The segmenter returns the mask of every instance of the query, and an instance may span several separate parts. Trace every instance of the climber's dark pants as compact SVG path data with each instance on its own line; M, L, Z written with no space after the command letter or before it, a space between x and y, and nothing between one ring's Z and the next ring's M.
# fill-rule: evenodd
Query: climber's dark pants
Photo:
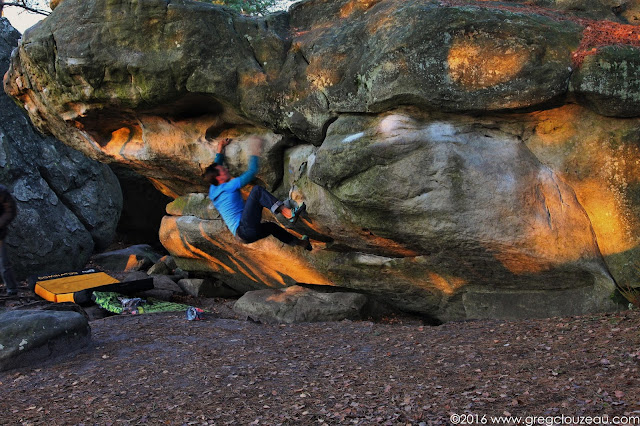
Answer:
M275 214L277 210L283 203L261 186L255 185L245 203L240 223L236 231L237 236L247 243L251 243L266 237L272 235L284 243L290 245L295 245L298 239L280 226L272 222L262 222L262 208L268 208Z

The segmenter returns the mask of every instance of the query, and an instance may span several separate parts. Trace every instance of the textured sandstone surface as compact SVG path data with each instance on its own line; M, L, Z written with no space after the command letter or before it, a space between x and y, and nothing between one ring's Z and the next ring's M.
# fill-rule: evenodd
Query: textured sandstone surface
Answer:
M220 7L184 1L64 0L46 20L25 34L4 81L6 91L23 105L36 125L96 159L130 166L175 199L161 225L160 238L183 269L204 270L240 291L302 283L339 286L364 291L404 309L444 320L483 317L516 317L582 313L616 308L610 297L616 285L633 279L631 261L639 249L638 151L640 86L636 82L640 33L630 22L634 5L622 8L597 2L527 4L380 0L307 1L267 18L247 18ZM226 151L230 169L237 174L247 166L246 136L259 133L268 139L257 181L278 194L308 204L308 214L292 231L310 235L316 249L310 253L280 245L273 238L245 246L233 238L207 200L199 176L213 158L218 143L205 141L206 134L237 139Z

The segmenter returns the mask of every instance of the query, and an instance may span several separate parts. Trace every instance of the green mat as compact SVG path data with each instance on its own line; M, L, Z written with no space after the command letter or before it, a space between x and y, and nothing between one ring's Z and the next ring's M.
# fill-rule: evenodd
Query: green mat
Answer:
M152 298L147 298L144 304L135 308L138 314L164 312L185 312L190 305L164 301ZM120 314L125 310L121 301L119 298L128 298L128 296L113 292L99 292L95 291L93 294L93 298L96 304L110 312ZM128 313L136 313L134 312L127 312Z

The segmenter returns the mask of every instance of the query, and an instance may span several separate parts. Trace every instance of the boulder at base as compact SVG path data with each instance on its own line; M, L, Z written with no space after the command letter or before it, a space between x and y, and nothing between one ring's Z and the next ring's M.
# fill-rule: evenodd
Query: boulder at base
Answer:
M238 297L239 293L235 291L231 288L218 281L207 278L206 279L192 278L180 279L177 284L188 294L195 297L212 297L231 298Z
M151 267L162 257L154 251L150 245L144 244L139 244L122 249L98 254L93 257L93 261L104 268L111 271L123 271L127 272L141 270L145 270Z
M90 340L90 329L87 318L78 312L68 311L29 311L17 310L0 314L0 371L21 367L34 366L48 359L64 355L86 346Z
M252 291L248 292L235 303L234 308L235 312L253 319L268 323L287 323L337 321L348 319L353 320L363 318L369 297L363 294L347 292L325 293L319 292L299 286L292 286L285 289L271 289Z

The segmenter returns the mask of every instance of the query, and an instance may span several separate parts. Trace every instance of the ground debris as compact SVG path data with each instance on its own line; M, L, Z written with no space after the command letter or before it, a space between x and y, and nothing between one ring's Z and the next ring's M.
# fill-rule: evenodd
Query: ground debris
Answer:
M296 424L414 425L449 424L452 414L488 416L621 415L640 411L639 369L640 337L640 313L636 311L578 317L511 321L473 321L449 323L432 328L409 318L387 323L356 321L286 325L257 324L231 317L227 301L208 301L211 314L204 321L187 321L183 313L173 313L109 317L91 322L93 345L72 357L38 367L0 373L1 388L0 411L6 424L153 424L192 425L254 424L259 425Z

